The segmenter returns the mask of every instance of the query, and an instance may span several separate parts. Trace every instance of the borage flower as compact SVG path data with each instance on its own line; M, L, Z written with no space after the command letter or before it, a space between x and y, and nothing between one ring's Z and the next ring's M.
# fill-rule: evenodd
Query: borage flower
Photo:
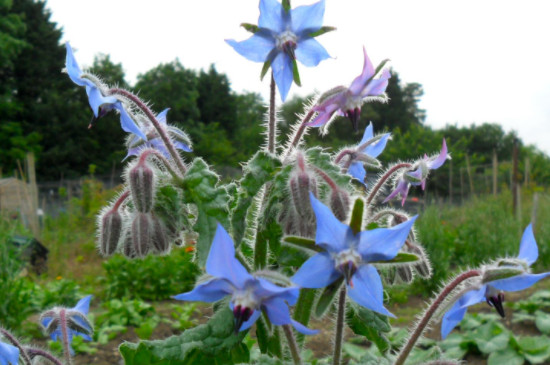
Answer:
M218 224L215 236L206 263L206 272L213 277L205 282L199 284L190 292L173 296L176 300L213 302L217 301L228 295L232 295L229 305L234 314L235 320L235 333L245 330L252 326L264 309L270 321L276 325L292 324L296 330L304 334L315 334L319 331L310 329L291 319L288 306L296 303L299 293L299 287L280 287L263 278L258 278L248 273L244 267L235 257L235 248L231 238L222 226Z
M41 316L40 321L46 333L51 336L52 340L55 341L60 338L64 341L63 336L63 331L67 331L68 346L72 356L74 352L70 345L74 336L79 336L88 341L92 341L93 328L87 317L89 310L89 306L92 295L88 295L80 300L74 308L55 307L45 312Z
M126 144L128 151L127 155L125 159L131 156L137 156L142 149L153 148L159 151L167 158L172 158L163 141L155 127L149 122L147 118L143 118L142 123L142 128L148 140L144 140L137 135L130 135L127 139ZM159 113L156 117L161 126L165 129L169 137L171 138L175 148L187 152L192 152L190 139L185 132L175 126L167 125L167 113L170 109L168 108Z
M88 97L89 103L94 115L92 122L96 119L106 114L111 110L116 109L120 114L121 127L124 131L135 134L146 141L146 136L139 128L127 112L119 99L112 95L107 95L107 87L96 77L90 74L82 72L74 57L72 49L67 41L66 46L67 53L66 56L66 69L69 76L72 81L79 86L85 86Z
M374 137L372 123L369 123L365 131L362 139L356 148L342 151L336 159L337 164L345 155L349 155L349 160L344 163L344 168L348 168L348 173L362 183L365 184L366 171L364 165L366 163L378 167L379 163L376 159L382 152L385 148L388 140L392 134L387 133Z
M385 315L395 317L383 305L383 289L381 279L376 269L371 263L392 260L396 256L403 245L415 220L416 216L405 222L390 228L379 228L354 234L352 230L348 225L341 223L327 207L310 194L311 203L316 217L317 227L315 243L327 251L319 253L307 260L292 278L293 282L304 288L322 288L332 283L343 276L345 277L349 296L357 303L371 310Z
M285 101L293 80L299 83L299 77L294 75L294 71L297 71L296 59L306 66L311 67L317 66L321 61L330 57L322 45L316 41L314 37L334 28L326 29L322 27L325 5L325 0L306 6L300 6L294 9L286 9L282 4L275 0L260 0L259 8L260 14L257 26L247 26L248 29L253 29L254 35L245 41L225 40L240 54L253 62L264 62L266 66L271 65L275 81L279 90L282 101ZM264 70L268 69L264 65Z
M423 191L425 188L426 181L429 175L429 171L437 169L443 165L446 160L451 158L448 152L445 139L444 138L439 155L431 157L425 155L424 158L415 163L412 168L404 172L396 181L394 189L382 203L386 203L398 195L400 195L402 200L402 206L405 202L409 192L410 185L417 186L421 186Z
M388 60L383 61L375 70L367 54L365 48L363 48L364 56L364 64L362 73L354 79L350 87L340 86L334 88L322 94L312 110L318 113L316 117L310 122L305 125L312 127L320 127L326 125L336 115L345 116L349 118L353 126L354 130L357 130L362 104L369 101L386 101L385 91L388 85L388 80L391 76L389 70L384 67Z
M19 349L16 347L6 343L0 342L0 365L17 365L19 360Z
M529 267L538 259L538 249L531 224L524 231L520 245L519 254L517 258L499 260L493 265L485 268L482 276L480 282L472 284L473 288L460 297L450 310L445 313L442 320L441 334L444 339L460 322L463 318L469 306L485 301L491 306L495 308L500 316L504 318L505 314L502 304L504 300L503 290L511 292L523 290L533 285L540 280L546 277L550 276L550 272L538 274L532 274Z

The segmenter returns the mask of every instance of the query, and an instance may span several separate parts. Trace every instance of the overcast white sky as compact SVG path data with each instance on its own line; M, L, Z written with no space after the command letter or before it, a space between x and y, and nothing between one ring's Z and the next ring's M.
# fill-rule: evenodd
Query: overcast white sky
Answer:
M347 85L361 72L363 44L374 64L388 57L404 82L418 82L423 85L425 94L420 105L427 111L427 124L437 128L449 123L461 125L486 122L499 122L507 131L515 129L526 143L534 144L550 155L550 20L550 1L466 0L456 1L432 0L326 0L325 25L336 26L338 30L317 38L334 58L324 61L316 68L300 67L303 88L292 86L289 97L295 93L305 95L315 90L322 91L338 85ZM47 6L52 12L52 19L64 30L64 37L77 51L75 55L81 66L92 65L94 54L109 53L114 62L122 63L129 81L133 83L138 75L158 65L178 58L186 68L201 69L215 63L217 70L228 74L234 91L257 91L267 96L268 76L260 83L259 76L262 65L244 59L225 43L224 39L243 40L251 35L238 26L243 22L256 24L259 15L258 0L155 0L47 0ZM315 1L292 0L292 6L311 4Z

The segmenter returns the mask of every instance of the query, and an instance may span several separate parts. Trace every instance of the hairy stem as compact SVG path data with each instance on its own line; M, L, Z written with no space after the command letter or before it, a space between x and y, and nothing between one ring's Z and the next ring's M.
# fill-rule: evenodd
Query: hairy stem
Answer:
M305 131L308 127L306 124L307 124L314 114L314 111L310 109L310 110L306 115L302 121L300 125L296 131L293 139L284 156L286 158L294 148L296 148L300 142L300 141L303 136Z
M411 168L412 166L411 164L407 163L401 163L391 167L390 169L386 171L384 175L379 179L377 183L370 192L367 199L367 207L371 205L370 204L377 194L380 189L394 173L401 169L406 168Z
M172 165L164 155L157 150L150 148L152 149L147 149L142 152L140 156L140 163L144 161L148 156L152 154L159 160L172 176L174 179L181 180L181 176L179 176L177 172L173 169Z
M288 343L292 358L295 365L300 365L302 364L300 356L300 354L291 326L288 324L286 324L282 326Z
M54 356L48 352L41 349L35 348L28 348L26 349L28 353L34 356L39 356L43 357L47 359L56 365L63 365L63 363L58 359Z
M429 323L433 315L449 294L463 282L473 277L479 276L482 274L477 270L470 270L459 275L441 290L440 294L434 299L416 326L407 342L400 352L394 364L397 365L403 365L411 351Z
M72 360L70 350L70 346L68 332L68 325L66 317L66 311L65 309L61 309L59 313L60 319L60 326L62 335L62 339L64 354L66 361L66 365L70 365L72 364Z
M275 105L276 87L273 72L271 73L270 92L269 117L268 124L268 151L271 153L275 153L275 146L276 130L275 109Z
M113 95L120 95L128 99L134 103L138 108L142 110L154 126L176 164L182 175L185 175L187 169L170 138L167 133L148 106L138 97L132 93L122 89L117 88L109 89L109 94Z
M344 321L346 302L346 292L347 288L346 285L343 285L340 291L338 302L338 307L336 327L335 337L334 344L333 365L340 365L343 339L344 329Z
M10 342L12 343L12 345L18 348L20 352L20 356L21 356L25 364L26 365L31 365L32 363L25 349L22 345L11 333L4 329L0 328L0 334L4 337Z

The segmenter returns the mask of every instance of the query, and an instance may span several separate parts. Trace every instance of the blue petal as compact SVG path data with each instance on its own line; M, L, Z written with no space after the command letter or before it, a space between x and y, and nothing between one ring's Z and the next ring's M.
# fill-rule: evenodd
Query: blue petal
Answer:
M231 238L222 226L218 223L217 228L206 263L206 272L213 276L227 279L231 283L238 288L243 288L246 281L253 279L240 262L235 257L235 251L234 244Z
M483 285L480 289L476 290L473 290L469 291L465 294L459 299L460 305L463 307L467 307L482 302L486 300L486 297L487 285Z
M384 69L380 77L376 79L372 79L361 92L362 97L372 96L376 96L380 95L384 93L388 85L388 80L391 76L390 72L386 69Z
M508 291L518 291L523 290L533 285L540 280L549 276L550 276L550 272L545 273L537 274L526 274L513 277L505 279L495 281L490 283L490 285L499 290Z
M415 216L399 225L388 228L379 228L367 231L360 232L360 238L358 250L364 260L368 262L393 259L397 254L403 245L417 216Z
M265 310L269 319L273 324L278 325L293 324L297 331L298 331L304 334L314 334L318 331L311 330L295 321L291 319L288 306L283 299L279 298L274 298L269 300L262 303L262 306ZM295 323L300 324L296 327Z
M6 364L16 365L18 364L19 356L19 349L16 347L9 344L0 342L0 364Z
M317 227L315 240L316 244L333 253L337 253L351 247L348 241L348 236L351 232L350 227L346 225L338 220L330 210L330 209L323 204L310 192L310 199L316 218L316 225Z
M442 166L445 161L449 158L450 158L447 152L447 147L445 139L444 139L442 144L442 148L439 155L435 158L429 160L428 163L428 167L431 169L437 169L441 166Z
M390 133L386 133L375 143L368 146L366 148L364 152L369 156L373 157L374 158L378 157L383 151L385 148L388 140L391 134Z
M91 295L89 295L81 299L73 309L78 311L85 315L87 315L89 311L90 300L91 300L93 296Z
M99 89L94 85L93 86L87 85L86 90L88 97L89 103L95 116L98 117L99 107L105 104L113 104L117 102L116 98L112 96L103 96Z
M233 40L226 40L226 42L235 49L238 53L246 58L251 61L256 62L263 62L267 61L269 53L275 48L275 42L274 38L268 37L265 33L259 32L248 39L240 42Z
M170 109L171 108L166 108L166 109L157 114L156 119L157 117L158 122L162 124L166 124L167 122L167 113Z
M339 271L335 269L335 263L328 253L325 252L319 253L309 259L305 262L291 279L291 281L304 288L321 288L330 284L342 275Z
M525 260L530 266L537 260L538 256L538 248L535 239L531 223L529 225L525 230L522 237L518 258Z
M260 0L259 8L260 14L258 22L258 27L263 28L270 29L276 33L280 33L286 30L286 25L284 14L285 12L281 4L276 0Z
M197 285L192 291L174 296L173 298L177 300L191 301L214 302L219 300L229 294L233 292L234 289L228 281L224 279L219 279L215 278L204 283Z
M316 66L323 60L330 58L330 56L323 46L316 40L312 38L308 38L299 41L295 50L295 54L297 59L303 64L308 67L312 67Z
M147 142L147 138L145 135L126 111L121 102L117 101L114 105L114 108L118 110L120 114L120 118L121 124L122 129L127 132L132 133Z
M460 323L464 316L467 310L467 307L462 307L460 301L457 301L449 311L444 315L442 319L441 330L441 335L443 339L446 338L449 333Z
M364 144L374 137L373 131L373 127L372 122L369 122L369 124L365 130L362 139L358 145L359 146Z
M317 3L310 5L300 6L291 10L291 28L295 34L299 36L299 37L306 36L318 30L322 27L325 8L325 1L322 0Z
M186 152L192 152L192 150L188 145L178 141L174 142L174 144L177 150L178 149L182 150Z
M348 169L348 173L356 179L358 180L365 185L366 170L361 162L353 162Z
M396 317L383 306L383 288L381 279L375 267L367 264L359 267L348 286L348 295L356 302L360 305L381 314L392 317Z
M272 283L268 280L263 278L257 278L255 282L254 292L254 296L262 300L274 297L278 297L283 299L291 305L295 304L298 298L299 294L299 287L281 287L276 285Z
M90 85L90 80L80 78L82 72L76 61L71 47L68 41L65 45L67 53L66 54L66 66L67 72L70 78L73 82L79 86L83 86Z
M275 57L272 62L273 76L279 90L282 101L284 102L287 96L293 81L293 65L292 61L288 55L283 52L279 52Z
M261 314L261 311L259 310L255 310L252 314L250 318L241 325L240 331L246 330L250 328L257 320Z

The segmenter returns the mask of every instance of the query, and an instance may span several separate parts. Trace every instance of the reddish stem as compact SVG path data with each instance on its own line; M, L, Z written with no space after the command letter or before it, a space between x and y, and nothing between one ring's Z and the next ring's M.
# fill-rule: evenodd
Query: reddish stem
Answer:
M32 363L25 349L21 344L11 333L4 329L0 328L0 333L9 341L16 347L19 349L20 355L23 359L25 364L31 365Z
M130 191L125 191L117 200L114 205L112 210L115 211L117 211L122 204L128 197L130 195Z
M273 154L275 151L276 125L275 120L275 100L276 90L273 72L271 73L270 92L270 103L269 110L268 133L268 151Z
M388 170L378 181L374 188L371 191L367 199L367 206L369 206L372 201L377 194L379 190L394 173L399 170L403 168L410 168L413 166L409 163L402 163L395 165Z
M314 111L310 109L310 110L303 119L301 124L296 132L293 140L286 153L285 158L289 155L293 148L296 148L304 133L307 127L306 123L307 124L314 114L315 113Z
M71 365L72 361L70 352L70 348L68 332L68 325L66 317L66 311L65 309L61 309L59 313L60 319L60 325L62 336L62 340L64 352L65 357L67 365Z
M447 296L463 282L473 277L480 276L481 272L477 270L470 270L459 275L445 287L431 304L414 330L406 344L401 350L394 365L402 365L405 361L416 343L429 323L433 315L439 306L443 303Z

